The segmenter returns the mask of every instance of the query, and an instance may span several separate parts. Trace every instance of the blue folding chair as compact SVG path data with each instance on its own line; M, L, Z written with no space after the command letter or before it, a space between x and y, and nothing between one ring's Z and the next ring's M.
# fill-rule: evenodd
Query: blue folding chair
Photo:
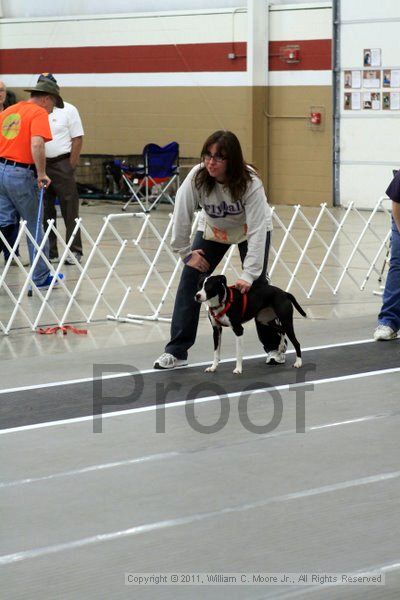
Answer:
M179 186L179 144L176 142L172 142L161 148L158 144L150 143L143 148L143 166L136 167L119 162L121 168L122 178L125 182L132 195L121 210L125 211L131 202L136 201L144 212L149 212L158 205L163 199L174 205L174 199L172 195L173 185L175 182L177 190Z

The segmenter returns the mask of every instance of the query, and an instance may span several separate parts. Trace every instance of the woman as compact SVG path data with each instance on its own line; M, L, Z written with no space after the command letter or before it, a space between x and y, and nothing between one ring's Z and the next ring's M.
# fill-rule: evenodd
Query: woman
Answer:
M185 264L176 296L171 327L171 338L165 348L165 352L154 362L154 369L169 369L187 364L188 349L194 344L198 325L200 306L194 299L202 273L211 274L215 269L232 243L238 244L243 270L234 287L246 294L255 280L266 278L268 255L272 225L272 214L266 198L263 185L254 168L244 162L242 151L238 138L230 131L221 130L214 133L205 141L201 154L202 162L192 169L177 192L171 243L173 250L178 253ZM267 354L267 364L285 363L286 341L272 327L256 322L258 336ZM202 208L198 230L190 247L191 227L194 213L198 208Z

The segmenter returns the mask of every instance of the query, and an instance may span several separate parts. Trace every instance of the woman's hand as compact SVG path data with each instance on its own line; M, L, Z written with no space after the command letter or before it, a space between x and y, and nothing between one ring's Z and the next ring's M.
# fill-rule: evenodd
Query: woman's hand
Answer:
M189 266L203 273L207 272L210 268L210 264L204 257L204 251L200 249L194 250L184 259L184 263Z
M243 294L247 294L251 287L251 285L247 281L240 279L239 279L235 282L234 287L237 289Z

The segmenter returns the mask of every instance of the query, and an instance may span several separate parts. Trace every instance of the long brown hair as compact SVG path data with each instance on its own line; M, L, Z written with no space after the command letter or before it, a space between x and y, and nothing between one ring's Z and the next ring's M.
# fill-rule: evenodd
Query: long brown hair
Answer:
M224 130L218 130L208 137L203 146L201 153L201 157L203 158L211 145L216 144L218 153L227 158L226 175L226 186L229 190L232 197L235 201L240 201L245 193L248 183L251 178L251 173L254 169L245 163L240 143L235 134L230 131ZM211 177L206 169L203 165L197 173L195 179L195 185L197 189L204 188L208 194L212 191L215 185L215 178Z

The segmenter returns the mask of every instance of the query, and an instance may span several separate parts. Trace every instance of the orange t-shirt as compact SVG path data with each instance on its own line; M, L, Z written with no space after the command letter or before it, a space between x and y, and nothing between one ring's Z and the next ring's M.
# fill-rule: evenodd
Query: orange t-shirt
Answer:
M22 101L9 107L0 114L0 157L6 158L14 161L29 164L33 164L34 162L31 151L31 138L34 136L39 136L43 138L45 142L50 141L52 138L47 111L33 102Z

